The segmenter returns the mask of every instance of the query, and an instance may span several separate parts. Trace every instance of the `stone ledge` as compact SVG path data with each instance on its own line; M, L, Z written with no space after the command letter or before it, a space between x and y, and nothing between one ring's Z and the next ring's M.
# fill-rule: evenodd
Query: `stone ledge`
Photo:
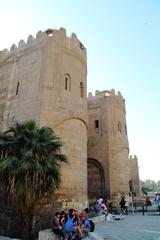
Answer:
M47 229L45 230L41 230L39 233L38 240L57 240L57 236L53 233L51 229ZM88 232L88 237L83 238L86 240L90 239L93 240L104 240L101 236L94 232L90 232L89 234ZM109 240L112 238L108 238ZM7 238L6 240L8 240Z
M101 237L101 236L94 232L91 232L88 234L89 238L87 239L96 240L103 240L105 239Z
M92 220L95 224L98 223L105 221L105 215L104 214L102 215L96 217L90 218L88 219Z
M57 239L55 234L53 233L51 229L47 229L39 231L38 240L55 240ZM88 237L83 238L86 240L90 239L93 240L104 240L102 237L95 232L89 232L88 235ZM89 219L92 220L95 224L106 221L105 219L105 215L104 214L99 216L92 218ZM110 240L112 239L110 238L105 238L105 240Z

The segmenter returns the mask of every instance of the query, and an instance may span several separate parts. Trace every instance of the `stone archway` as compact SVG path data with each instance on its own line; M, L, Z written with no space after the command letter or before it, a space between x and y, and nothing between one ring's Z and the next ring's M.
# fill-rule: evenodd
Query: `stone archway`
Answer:
M87 162L88 182L88 199L90 200L94 199L98 196L100 195L104 196L105 194L105 182L104 171L102 166L100 162L95 159L93 159L89 158Z

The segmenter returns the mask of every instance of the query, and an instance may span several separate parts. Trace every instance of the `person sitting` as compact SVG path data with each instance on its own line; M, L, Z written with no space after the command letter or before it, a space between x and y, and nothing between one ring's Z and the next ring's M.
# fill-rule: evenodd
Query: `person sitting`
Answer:
M53 216L52 225L52 229L55 234L58 235L61 240L65 240L65 235L62 229L62 225L61 227L59 220L60 216L60 213L58 212L56 212L54 218Z
M101 208L103 212L101 213L105 214L105 218L108 214L108 209L105 203L102 203L101 206Z
M112 213L113 209L113 205L111 201L109 201L108 204L108 209L109 213L113 214Z
M151 206L152 204L149 196L147 196L145 201L146 205L147 206Z
M126 208L125 207L126 201L125 200L125 196L122 196L122 197L119 203L121 209L121 213L124 213L122 214L126 213Z
M80 222L80 226L83 234L86 235L89 231L90 233L91 227L89 220L86 218L85 213L81 213L79 216Z
M83 234L81 229L80 226L77 225L75 226L77 220L75 214L75 210L73 209L69 209L69 213L66 215L64 223L64 230L67 235L69 235L73 233L79 234L78 235L80 240L81 239L83 238Z
M64 225L67 214L66 215L65 211L62 211L61 210L59 219L60 225L62 228L63 229L64 229Z
M100 207L103 202L103 199L101 195L98 199L97 197L97 203Z
M90 205L90 210L93 215L98 215L101 209L100 205L98 205L95 201L91 207Z

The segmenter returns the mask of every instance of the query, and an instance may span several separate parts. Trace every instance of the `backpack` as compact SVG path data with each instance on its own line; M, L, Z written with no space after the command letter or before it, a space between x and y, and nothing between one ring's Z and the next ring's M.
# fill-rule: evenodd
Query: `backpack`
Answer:
M74 222L73 224L74 217L70 218L69 214L67 217L67 220L64 226L64 230L67 232L72 232L73 230Z
M89 220L90 226L91 226L90 231L90 232L94 232L95 226L94 222L91 220Z

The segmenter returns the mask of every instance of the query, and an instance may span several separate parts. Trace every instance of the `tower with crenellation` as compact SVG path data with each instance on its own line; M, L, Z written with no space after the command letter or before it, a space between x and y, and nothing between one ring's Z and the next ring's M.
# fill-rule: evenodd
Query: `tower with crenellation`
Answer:
M30 119L35 119L39 126L48 126L54 129L55 133L62 139L64 143L63 152L68 156L69 164L64 164L62 168L62 181L61 186L57 194L58 200L62 202L62 206L84 209L87 205L87 127L88 123L87 100L87 92L86 81L87 69L86 50L82 43L79 41L74 33L69 37L66 36L66 32L64 28L57 30L49 29L44 32L38 32L35 39L31 36L29 36L26 44L22 39L17 46L13 45L9 51L7 50L0 52L0 82L1 86L0 95L0 126L1 130L5 130L16 121L22 121Z
M49 29L44 32L39 31L35 38L30 35L25 43L22 39L18 45L12 45L10 52L6 49L0 52L0 131L4 131L16 121L21 121L33 119L37 122L39 126L48 126L52 128L59 137L63 140L64 144L62 151L68 156L69 164L62 164L62 170L61 175L62 181L60 187L54 196L50 200L49 208L54 210L57 206L62 209L72 207L81 210L88 206L88 199L94 199L100 194L113 200L116 194L129 193L129 181L134 184L134 191L139 192L139 180L137 158L129 157L129 146L127 132L125 101L120 92L116 93L113 89L110 91L97 91L94 97L90 92L87 99L87 62L86 49L78 39L75 33L68 37L64 28L60 28L59 30ZM14 220L11 225L8 221L8 226L13 226Z
M96 196L98 191L100 195L106 195L107 197L111 197L119 193L129 193L129 186L130 174L128 154L129 154L129 146L127 132L126 118L125 101L119 91L117 95L113 89L110 91L101 91L101 92L97 90L95 96L89 93L88 100L89 127L88 136L88 185L93 185L89 189L89 197L92 198Z
M138 159L136 155L132 156L130 154L129 158L130 170L130 178L132 182L132 190L137 197L139 197L141 193L140 182L139 174Z

